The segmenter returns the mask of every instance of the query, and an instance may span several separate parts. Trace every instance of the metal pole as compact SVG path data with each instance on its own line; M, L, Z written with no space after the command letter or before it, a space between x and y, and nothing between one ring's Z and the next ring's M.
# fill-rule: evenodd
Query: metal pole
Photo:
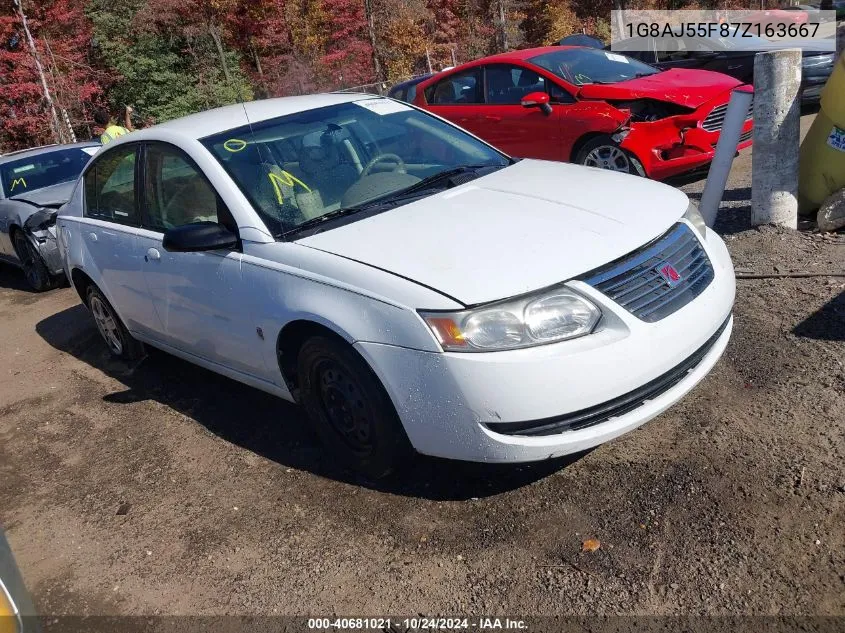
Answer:
M34 41L28 28L27 20L19 0L12 0L19 13L29 46L31 50L40 79L44 95L51 112L52 128L54 133L54 137L57 143L63 143L64 139L62 134L58 115L47 84L42 65L41 64Z
M801 49L793 48L756 54L754 66L754 85L755 89L752 167L752 221L753 225L774 224L797 229L800 120Z
M699 209L706 223L710 228L714 225L735 154L738 146L743 126L748 117L754 93L751 86L744 85L733 90L729 102L713 159L699 205Z

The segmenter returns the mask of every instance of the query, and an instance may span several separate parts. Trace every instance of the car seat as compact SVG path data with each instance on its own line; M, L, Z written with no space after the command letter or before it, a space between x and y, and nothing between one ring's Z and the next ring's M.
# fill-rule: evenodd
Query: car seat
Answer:
M299 158L299 168L302 174L301 180L313 191L319 191L324 206L339 204L343 195L359 178L358 170L351 164L343 161L341 155L342 131L339 127L337 130L329 130L307 134L302 138L302 147Z
M260 152L255 144L248 144L244 149L234 154L226 164L236 180L265 218L269 217L279 224L270 230L288 230L305 219L299 209L297 202L297 185L285 177L284 170L274 163L266 162L273 159L269 154Z
M197 175L189 178L184 183L167 202L165 210L165 221L172 226L177 226L190 223L203 222L218 222L218 203L216 194L207 182Z
M450 104L455 102L455 97L453 85L450 81L442 81L437 86L435 90L433 102L435 105L440 104Z

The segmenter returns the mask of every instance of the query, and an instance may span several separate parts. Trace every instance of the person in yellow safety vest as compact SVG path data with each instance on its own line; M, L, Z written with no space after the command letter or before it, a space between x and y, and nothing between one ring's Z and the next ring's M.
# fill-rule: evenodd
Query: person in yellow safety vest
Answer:
M126 105L124 112L124 120L125 126L118 125L115 116L111 116L105 109L97 109L94 114L95 123L101 127L103 131L100 137L100 142L104 145L117 138L134 130L131 120L131 115L133 112L133 107Z

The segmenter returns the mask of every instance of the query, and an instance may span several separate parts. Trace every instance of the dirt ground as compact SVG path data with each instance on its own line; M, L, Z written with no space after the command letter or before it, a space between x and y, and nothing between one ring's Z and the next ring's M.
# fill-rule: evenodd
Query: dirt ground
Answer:
M681 403L635 432L574 459L525 467L490 467L419 458L401 478L376 486L333 469L297 408L156 351L134 368L110 360L89 316L71 288L38 295L25 291L19 272L1 268L0 287L0 519L41 614L309 614L322 615L751 614L845 615L845 277L739 280L734 334L726 354L709 377ZM845 271L845 236L749 227L750 153L737 159L719 224L739 270L746 272ZM580 550L585 539L600 539L601 547L591 554ZM692 195L701 190L700 182L684 186Z

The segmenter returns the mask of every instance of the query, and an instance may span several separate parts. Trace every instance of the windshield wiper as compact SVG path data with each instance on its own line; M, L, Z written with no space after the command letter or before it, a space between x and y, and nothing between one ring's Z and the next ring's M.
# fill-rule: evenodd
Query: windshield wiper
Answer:
M364 207L351 207L338 209L310 219L288 230L281 233L280 237L284 239L288 236L314 227L319 225L326 221L341 217L352 215L362 210Z
M375 202L378 204L399 198L403 198L407 195L428 189L440 182L447 180L468 172L474 172L487 167L498 167L498 165L462 165L450 169L446 169L426 177L410 186L389 195Z
M421 193L433 187L440 182L464 173L477 171L484 168L500 168L505 166L484 164L482 165L465 165L442 171L427 177L410 186L355 206L347 207L343 210L354 212L368 210L404 201L410 198L420 197Z
M465 165L442 171L432 175L404 189L390 193L385 196L357 205L338 209L308 220L286 231L282 232L281 236L283 239L289 236L315 227L327 221L392 204L414 197L418 197L422 191L429 189L439 182L464 173L477 171L484 168L505 167L496 165L483 164L479 165Z

